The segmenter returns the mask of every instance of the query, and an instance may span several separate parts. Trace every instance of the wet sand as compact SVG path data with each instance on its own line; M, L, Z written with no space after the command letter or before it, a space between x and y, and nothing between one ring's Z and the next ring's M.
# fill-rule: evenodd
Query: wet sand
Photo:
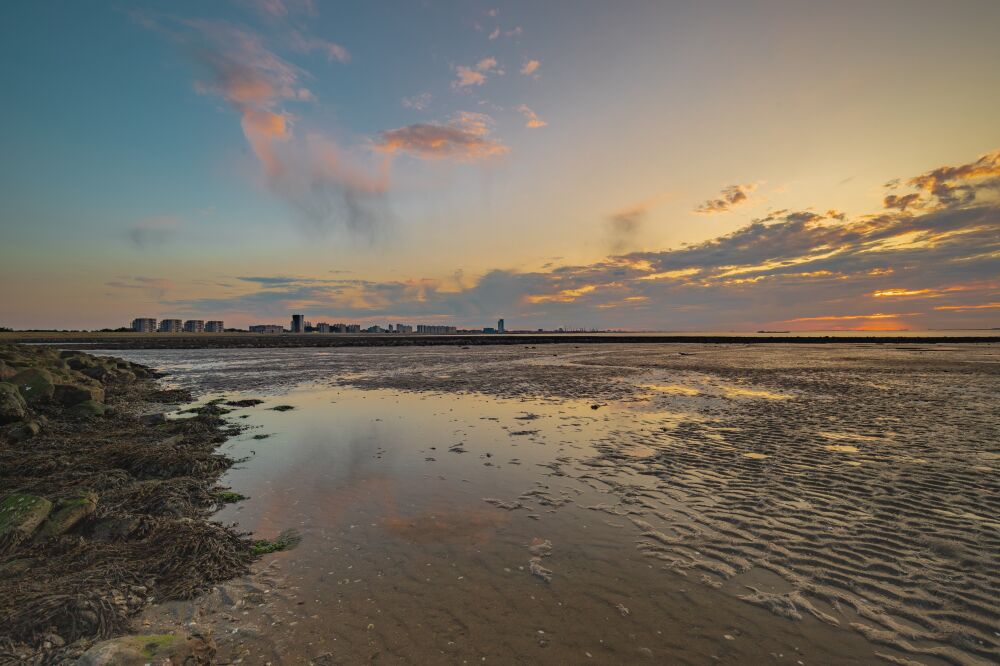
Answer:
M266 404L231 414L252 429L223 448L243 461L223 481L252 499L227 508L216 517L262 533L296 526L305 536L298 550L266 557L252 576L226 584L198 601L163 605L144 617L152 628L182 623L213 629L223 658L251 663L792 663L994 663L1000 660L1000 488L996 482L1000 435L1000 347L993 345L658 345L483 348L131 351L125 357L171 371L170 382L208 398L264 397ZM284 413L266 409L279 403L296 407Z

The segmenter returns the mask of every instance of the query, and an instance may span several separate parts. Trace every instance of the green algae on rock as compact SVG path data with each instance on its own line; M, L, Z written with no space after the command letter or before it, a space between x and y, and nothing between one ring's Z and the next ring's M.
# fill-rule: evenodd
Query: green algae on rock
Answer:
M39 535L43 537L58 536L70 530L81 521L95 512L98 504L98 495L90 490L60 501L57 506L56 510L48 519L39 531Z
M0 554L6 549L14 546L31 536L41 523L48 517L52 507L52 503L43 497L27 494L14 494L9 496L0 503Z
M53 397L55 387L52 375L48 370L37 368L28 368L19 372L11 378L11 383L16 385L21 395L30 406L49 400Z
M0 425L22 420L26 414L26 403L15 384L4 382L0 382Z

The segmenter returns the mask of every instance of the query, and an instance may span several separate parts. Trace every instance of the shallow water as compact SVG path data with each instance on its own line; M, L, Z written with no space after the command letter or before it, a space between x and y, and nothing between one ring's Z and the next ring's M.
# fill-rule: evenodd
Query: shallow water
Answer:
M265 404L229 415L250 429L222 447L241 461L223 481L251 499L222 510L217 518L267 537L293 526L305 536L299 549L266 559L256 577L193 604L169 605L155 621L195 618L219 633L222 651L251 663L591 663L868 663L891 658L933 663L990 663L997 637L996 514L995 458L989 445L992 374L952 377L939 368L913 367L923 384L899 378L892 351L826 347L799 371L775 378L776 350L746 350L737 357L677 358L667 348L561 347L542 350L239 350L127 352L126 357L169 370L171 383L196 389L204 399L264 397ZM965 435L950 434L954 455L940 445L944 425L901 413L900 395L931 413L964 385ZM882 404L854 405L844 385L883 385L896 392ZM996 361L995 349L952 360L979 368ZM231 599L241 588L250 602Z

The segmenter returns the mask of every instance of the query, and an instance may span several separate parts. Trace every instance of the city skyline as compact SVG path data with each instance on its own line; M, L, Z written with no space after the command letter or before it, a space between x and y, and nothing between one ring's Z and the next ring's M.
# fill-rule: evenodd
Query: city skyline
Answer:
M142 313L167 312L183 320L216 318L241 328L300 310L358 321L417 321L464 328L507 316L523 329L566 327L635 330L865 330L994 328L1000 324L1000 82L999 4L988 0L852 2L633 2L625 13L609 3L445 2L344 6L306 0L145 1L134 3L35 2L6 8L0 31L0 82L8 95L0 114L0 231L0 327L97 329ZM851 35L852 47L814 35Z

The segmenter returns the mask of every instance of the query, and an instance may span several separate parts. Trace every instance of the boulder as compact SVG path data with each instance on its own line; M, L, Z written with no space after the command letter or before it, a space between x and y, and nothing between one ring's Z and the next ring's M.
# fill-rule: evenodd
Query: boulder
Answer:
M75 496L60 500L55 511L42 526L39 535L43 537L50 537L60 535L70 530L82 520L94 513L97 507L98 497L94 492L86 491Z
M104 389L99 387L83 384L56 384L54 388L54 397L57 402L65 406L71 406L89 400L100 403L104 402Z
M16 385L9 383L0 382L0 424L4 424L22 420L26 415L26 404L19 391Z
M217 648L211 639L199 636L184 637L173 634L148 634L125 636L105 641L95 645L82 655L76 662L76 666L142 666L146 664L163 665L163 664L184 665L209 664L213 661Z
M51 399L54 392L54 384L52 376L47 370L36 368L29 368L19 372L9 381L18 388L22 396L29 405L37 404Z
M110 371L102 365L94 365L96 366L83 368L80 372L88 377L102 381L110 374Z
M105 405L99 402L92 400L85 400L69 408L66 413L79 418L91 418L104 415L107 409Z
M39 423L35 421L29 421L20 424L11 430L8 434L10 440L16 443L28 440L38 435L41 431L41 427Z
M94 362L86 357L73 357L66 360L68 367L76 371L80 371L94 366Z
M15 494L7 497L0 505L0 548L5 543L18 543L30 537L38 527L48 516L52 508L52 503L45 498L26 494Z

